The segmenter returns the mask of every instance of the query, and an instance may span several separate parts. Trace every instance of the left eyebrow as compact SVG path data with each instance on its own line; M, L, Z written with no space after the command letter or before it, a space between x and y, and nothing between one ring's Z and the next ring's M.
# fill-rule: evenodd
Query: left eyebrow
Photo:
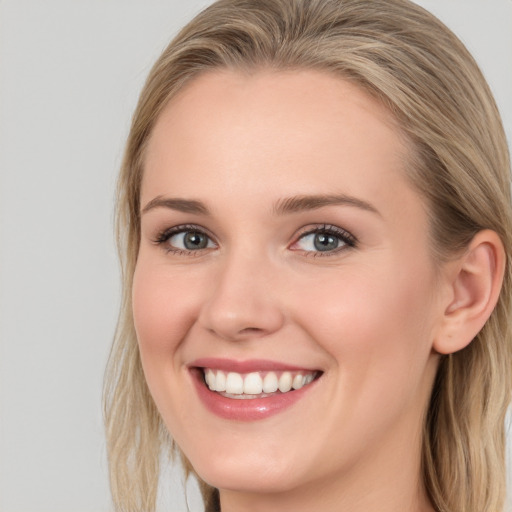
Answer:
M274 205L273 210L275 214L280 215L290 213L294 213L321 208L327 206L334 205L349 206L359 208L376 214L381 216L380 212L371 204L361 199L343 194L337 195L303 195L286 198L280 200Z

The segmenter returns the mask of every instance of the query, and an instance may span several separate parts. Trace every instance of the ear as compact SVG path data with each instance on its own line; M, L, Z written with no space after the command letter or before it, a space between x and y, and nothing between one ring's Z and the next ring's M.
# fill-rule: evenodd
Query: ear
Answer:
M467 346L480 331L491 314L498 300L503 280L505 265L505 251L500 238L494 231L484 230L477 233L464 253L454 261L450 263L450 270L448 280L449 292L447 297L441 328L433 343L433 347L438 353L445 354L453 353Z

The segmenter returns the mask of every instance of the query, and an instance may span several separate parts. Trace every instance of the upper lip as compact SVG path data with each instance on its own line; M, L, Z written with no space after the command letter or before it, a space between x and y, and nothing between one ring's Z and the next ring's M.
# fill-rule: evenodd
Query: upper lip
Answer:
M198 358L188 365L191 368L207 368L221 370L227 372L242 373L240 374L262 371L305 371L307 372L316 371L316 369L303 367L270 360L260 359L243 360L243 361L224 358Z

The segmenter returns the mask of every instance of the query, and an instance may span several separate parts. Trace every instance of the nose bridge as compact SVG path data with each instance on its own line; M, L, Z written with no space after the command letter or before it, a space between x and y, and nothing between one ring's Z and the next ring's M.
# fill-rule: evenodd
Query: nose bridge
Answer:
M211 288L212 292L203 305L200 316L201 325L221 338L235 340L249 337L269 335L279 329L283 323L284 316L277 299L276 289L272 287L273 280L276 270L270 258L265 256L263 252L255 253L239 250L234 250L219 259Z

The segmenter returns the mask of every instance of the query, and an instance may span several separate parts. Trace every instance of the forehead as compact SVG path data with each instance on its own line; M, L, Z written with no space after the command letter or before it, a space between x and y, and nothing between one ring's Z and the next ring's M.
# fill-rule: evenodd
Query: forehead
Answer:
M231 71L216 71L202 74L181 90L167 105L157 121L148 145L142 191L142 204L158 195L203 195L220 200L234 190L250 198L297 194L338 192L377 198L394 193L389 187L406 185L402 175L409 148L392 115L381 103L354 84L324 72L314 71L277 71L262 70L251 74Z
M253 142L265 143L270 126L279 122L286 123L290 129L294 124L298 128L288 135L306 138L310 135L320 135L328 141L330 133L335 138L343 133L333 131L325 124L330 122L337 126L366 124L366 129L379 125L380 134L398 138L401 134L400 127L391 112L379 101L364 90L360 86L325 71L307 70L262 70L249 72L229 70L218 70L208 71L194 78L173 97L163 110L158 119L151 135L150 148L161 141L162 132L167 131L166 137L176 128L182 131L188 129L203 137L210 127L224 128L227 124L232 132L247 131L247 123L261 136ZM318 133L318 122L325 125L325 129ZM371 135L378 135L375 130Z

